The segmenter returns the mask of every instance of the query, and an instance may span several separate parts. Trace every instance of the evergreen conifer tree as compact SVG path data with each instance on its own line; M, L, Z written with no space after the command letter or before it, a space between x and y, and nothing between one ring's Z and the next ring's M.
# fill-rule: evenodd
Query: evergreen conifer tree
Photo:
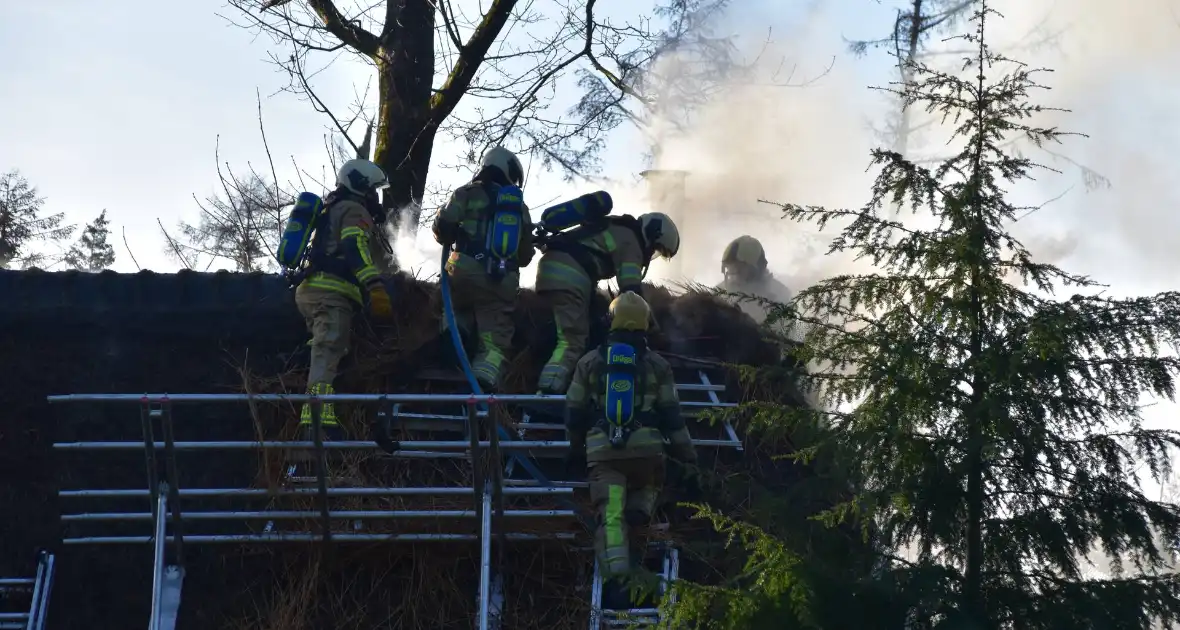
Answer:
M37 190L16 169L0 175L0 269L15 263L25 267L41 264L48 256L42 252L34 251L29 247L36 241L61 241L71 236L74 226L64 224L64 213L43 214L44 198L39 196Z
M909 107L920 107L952 124L955 155L927 169L890 150L874 150L871 161L878 173L869 202L857 210L781 204L786 218L825 226L843 223L830 249L872 261L878 273L832 277L799 293L789 308L809 329L801 359L828 366L809 378L840 411L829 412L824 450L833 449L855 477L855 497L818 517L830 525L853 523L892 532L890 544L878 551L892 560L886 573L846 585L847 609L876 605L877 615L852 627L817 613L813 559L791 552L761 529L738 524L702 509L720 530L737 534L750 559L746 582L720 587L680 586L681 603L672 610L678 621L721 628L768 627L754 620L789 612L803 628L871 627L901 630L1130 630L1180 627L1180 584L1171 561L1180 542L1180 508L1145 494L1139 475L1166 479L1180 434L1143 427L1143 397L1174 398L1180 336L1180 292L1126 299L1107 298L1096 281L1035 261L1008 229L1024 209L1011 202L1009 186L1044 167L1012 151L1011 138L1022 136L1037 146L1057 142L1066 133L1035 124L1048 109L1030 102L1038 71L995 53L985 42L986 23L998 15L981 1L963 39L975 53L964 62L965 76L937 71L916 60L908 62L911 81L888 88ZM806 415L781 411L776 414L783 425L797 427ZM1110 557L1112 566L1086 570L1094 551ZM916 215L920 220L907 226L899 212ZM901 558L902 547L917 553Z
M109 243L109 221L106 217L106 209L93 222L87 225L76 243L70 247L65 256L65 262L71 269L86 271L100 271L108 268L114 263L115 257L114 247Z
M805 357L834 366L832 373L814 375L833 399L853 408L833 421L830 432L845 460L858 468L857 499L825 514L830 521L864 517L893 532L893 549L909 544L918 557L896 560L887 578L909 612L905 628L1135 629L1173 626L1180 618L1180 583L1166 564L1180 540L1180 512L1175 505L1154 501L1143 492L1136 471L1141 467L1159 480L1180 440L1175 432L1143 428L1141 395L1173 398L1180 330L1180 294L1170 292L1130 300L1101 296L1096 282L1035 261L1007 229L1022 210L1009 201L1009 186L1041 167L1028 158L1005 151L1005 141L1021 134L1038 146L1059 141L1064 132L1034 125L1046 108L1029 102L1037 71L993 52L985 41L985 24L997 14L984 1L972 17L973 32L960 37L974 50L962 77L909 61L912 82L890 88L910 107L921 107L954 125L957 153L931 169L919 167L892 150L874 150L871 163L880 170L869 202L859 210L838 210L788 204L782 207L788 219L846 223L830 248L873 261L881 273L832 277L798 294L793 306L811 325ZM1097 549L1114 559L1112 577L1093 577L1084 572L1087 554ZM901 223L894 207L923 216L923 230ZM1054 296L1062 288L1078 292L1065 300Z

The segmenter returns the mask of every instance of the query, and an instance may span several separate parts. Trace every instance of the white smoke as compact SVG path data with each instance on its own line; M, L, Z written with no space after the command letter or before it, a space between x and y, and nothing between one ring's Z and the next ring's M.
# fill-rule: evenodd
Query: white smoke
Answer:
M410 275L423 280L437 280L441 267L442 246L434 240L429 225L423 225L417 231L401 230L395 233L392 244L395 259L400 269ZM400 225L405 226L411 225L413 206L408 206L400 210Z
M737 80L696 112L687 130L677 133L667 121L654 121L662 140L655 168L688 171L684 204L666 209L680 227L682 243L676 262L653 264L650 277L675 282L692 281L712 286L721 280L720 258L727 243L745 233L759 238L766 250L771 271L795 293L818 279L849 268L850 261L824 257L828 235L818 235L814 227L783 220L780 209L759 200L833 206L859 206L871 184L871 176L864 171L874 139L863 121L865 101L872 101L844 48L833 13L815 9L798 22L783 24L780 8L768 5L744 13L735 28L760 45L768 24L774 24L776 33L785 32L762 51L757 83ZM783 87L779 69L798 64L793 81L803 81L831 71L806 87ZM670 73L682 62L675 57L662 61L661 73Z

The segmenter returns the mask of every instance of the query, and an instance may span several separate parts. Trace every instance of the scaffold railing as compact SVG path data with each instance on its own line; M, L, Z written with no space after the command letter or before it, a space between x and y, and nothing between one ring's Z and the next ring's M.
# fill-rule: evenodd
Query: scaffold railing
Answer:
M528 460L562 457L569 450L568 440L524 439L525 431L560 430L565 426L557 423L529 423L529 410L549 408L559 418L566 397L547 395L397 394L144 394L72 394L48 396L51 404L82 403L138 404L140 410L142 441L94 440L55 442L54 450L75 452L143 451L147 473L146 488L69 488L58 491L62 500L91 502L94 510L65 512L60 517L68 532L62 542L69 545L153 544L155 548L151 630L171 628L179 602L186 544L473 542L480 542L478 629L498 627L497 613L488 605L499 582L492 556L492 537L502 545L510 541L573 540L574 532L531 533L520 526L531 519L572 521L580 515L569 500L575 488L587 487L584 481L549 481ZM301 403L311 406L314 440L274 440L261 436L255 440L175 440L175 412L191 404L255 403ZM184 487L176 454L189 451L268 451L278 449L313 453L315 487ZM329 486L327 452L372 451L400 460L453 459L470 462L469 482L461 486ZM369 440L323 440L321 406L338 401L377 406L377 416L397 423L415 420L443 420L466 433L466 439L399 440L393 452ZM379 499L416 497L460 499L463 506L444 509L344 509L337 500L358 497ZM195 504L221 500L270 501L299 498L314 499L314 507L282 508L196 509ZM737 406L719 400L717 393L725 390L700 373L701 382L677 385L680 390L706 393L708 401L681 401L687 415L710 408ZM464 414L401 414L401 405L416 403L449 404L466 409ZM523 421L511 423L509 432L490 412L498 405L520 405ZM734 429L725 421L725 439L693 439L696 446L743 448ZM505 499L558 499L564 508L508 507ZM445 523L458 531L406 531L393 523ZM81 528L104 526L121 528L118 533L72 533ZM508 479L518 461L533 478ZM153 524L151 532L128 533L127 526L136 523ZM301 530L278 529L275 523L306 522ZM594 601L594 618L613 616ZM264 532L247 527L251 521L267 521ZM359 524L386 524L368 531L357 531ZM666 568L665 579L676 580L676 569ZM353 531L332 524L351 520ZM238 531L224 531L225 523L238 523ZM222 530L201 531L220 522Z
M573 489L556 487L506 488L502 482L501 444L497 433L477 414L477 403L493 405L511 397L486 397L435 395L342 395L324 396L160 394L156 395L79 394L49 397L50 403L85 402L137 403L141 410L142 442L102 442L54 444L60 450L113 450L143 449L148 476L147 488L102 488L62 489L58 495L64 499L108 501L147 498L150 509L63 513L63 524L80 525L107 522L154 522L154 530L148 535L73 536L64 538L64 544L106 544L151 543L155 546L150 630L165 630L174 626L183 575L183 550L185 544L212 543L378 542L480 541L480 629L492 627L493 621L488 605L492 580L492 537L504 542L574 537L571 532L548 535L508 531L504 522L530 518L570 518L574 510L505 509L505 497L569 495ZM452 450L473 464L469 487L328 487L326 452L342 444L323 440L321 412L324 402L341 401L386 403L391 398L406 401L436 401L443 399L466 404L469 440L402 442L399 450L433 449L439 452L420 451L422 456L450 455ZM182 488L176 453L199 449L228 450L242 447L231 441L180 442L174 439L174 405L189 403L232 403L252 400L304 402L311 406L315 440L308 442L245 442L249 448L311 449L315 454L315 488ZM399 510L334 508L332 498L418 496L471 498L470 509ZM333 531L332 522L361 519L366 521L425 520L479 523L472 532L384 532L362 533ZM279 496L316 498L318 509L284 510L192 510L182 506L182 501L218 498L270 499ZM319 531L281 531L203 534L187 532L187 528L201 522L298 520L319 521ZM372 442L344 442L348 446L376 447ZM164 439L155 439L157 424Z

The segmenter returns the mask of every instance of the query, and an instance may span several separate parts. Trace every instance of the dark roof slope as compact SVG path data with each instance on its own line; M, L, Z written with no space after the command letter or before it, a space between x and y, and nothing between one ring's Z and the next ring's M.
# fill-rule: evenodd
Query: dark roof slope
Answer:
M107 271L96 273L70 271L60 272L0 270L0 324L11 325L49 319L66 323L126 323L171 316L187 319L195 317L212 317L257 319L284 318L295 314L293 295L284 279L274 274L217 272L205 273L186 271L165 274L146 271L130 274Z

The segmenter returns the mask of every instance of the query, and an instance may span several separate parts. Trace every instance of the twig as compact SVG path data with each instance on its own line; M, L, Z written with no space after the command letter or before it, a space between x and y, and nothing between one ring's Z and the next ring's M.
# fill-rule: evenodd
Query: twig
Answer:
M125 226L122 226L122 239L128 254L135 265L138 271L142 271L142 269L138 263L130 247L127 239L125 230Z
M157 223L169 246L176 257L182 266L189 270L192 270L192 265L185 255L181 252L179 244L172 238L162 224L161 220L157 217Z
M260 93L256 86L256 95L258 119L260 132L264 147L272 174L272 179L276 188L276 194L274 200L275 205L278 205L279 200L277 190L278 182L277 173L275 168L271 151L267 139L263 122Z

